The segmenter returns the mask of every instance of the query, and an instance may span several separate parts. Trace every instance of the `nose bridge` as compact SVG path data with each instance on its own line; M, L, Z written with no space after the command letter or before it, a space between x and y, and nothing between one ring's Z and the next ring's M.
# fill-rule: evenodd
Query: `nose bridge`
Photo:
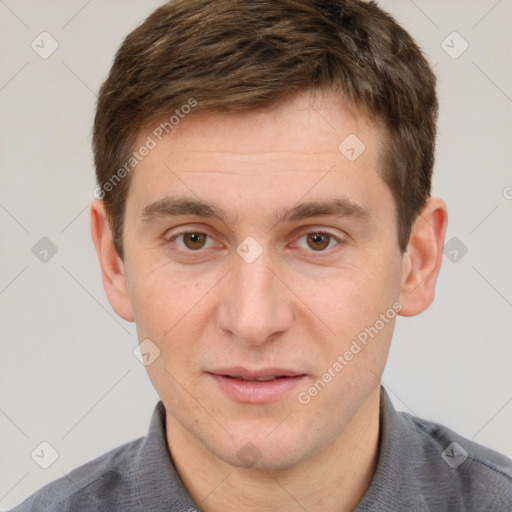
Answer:
M248 245L240 244L234 259L234 270L230 273L229 284L229 292L220 305L219 318L221 328L230 332L245 343L253 345L265 343L271 335L285 330L290 324L292 316L283 286L271 270L272 266L272 259L269 251L259 249L249 240Z
M245 309L253 307L260 309L265 303L269 303L272 299L272 289L275 285L274 281L275 277L269 268L270 265L269 258L260 255L255 261L249 262L241 259L236 262L233 277L235 281L235 289L238 296L238 304ZM262 303L262 299L265 299Z

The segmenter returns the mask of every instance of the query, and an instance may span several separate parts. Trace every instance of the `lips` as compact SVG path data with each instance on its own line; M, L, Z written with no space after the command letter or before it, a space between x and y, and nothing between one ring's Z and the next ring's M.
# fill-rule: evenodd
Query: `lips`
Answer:
M282 398L308 376L293 370L280 368L268 368L256 370L251 370L241 367L231 367L229 368L221 368L208 373L217 384L222 392L228 397L236 402L249 403L265 403L274 402Z
M252 371L249 370L242 367L232 367L230 368L222 368L208 373L210 373L226 377L230 377L236 379L250 381L268 381L276 378L293 377L304 375L302 373L287 369L279 368L268 368Z

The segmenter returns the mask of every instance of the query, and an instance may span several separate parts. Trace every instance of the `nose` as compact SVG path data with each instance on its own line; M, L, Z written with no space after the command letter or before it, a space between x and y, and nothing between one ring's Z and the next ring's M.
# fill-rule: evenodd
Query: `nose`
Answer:
M217 315L218 326L243 343L250 346L257 346L265 344L279 333L285 332L291 325L293 321L293 312L291 300L292 295L284 283L284 279L274 270L270 257L264 252L253 262L249 263L236 254L234 258L234 267L224 284L223 297L218 306Z

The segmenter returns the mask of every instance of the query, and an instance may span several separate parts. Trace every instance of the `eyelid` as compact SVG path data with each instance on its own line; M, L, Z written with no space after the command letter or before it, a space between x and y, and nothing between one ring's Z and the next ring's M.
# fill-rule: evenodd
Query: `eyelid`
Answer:
M314 225L306 225L308 226L303 226L298 229L298 234L299 232L301 237L305 234L316 233L320 233L327 234L333 237L338 238L340 238L344 235L334 233L330 228Z
M342 242L347 241L350 237L346 232L339 229L330 228L325 226L311 224L311 225L302 226L295 231L293 235L296 238L302 237L306 234L318 233L322 234L326 234L334 238L338 241Z
M165 231L161 237L168 240L183 234L190 233L199 233L206 234L211 237L211 228L205 225L202 225L197 227L192 224L187 224L180 226L175 226ZM168 234L173 231L172 235Z

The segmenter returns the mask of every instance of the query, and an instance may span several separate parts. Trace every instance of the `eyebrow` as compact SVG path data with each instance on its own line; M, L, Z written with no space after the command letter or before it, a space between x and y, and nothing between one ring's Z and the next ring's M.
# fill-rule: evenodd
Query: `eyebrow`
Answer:
M273 213L275 222L290 222L323 216L333 216L349 218L359 221L366 221L370 219L370 210L366 207L355 203L345 198L337 198L329 200L306 202L298 204L290 209L282 208ZM142 224L148 224L163 218L190 215L194 215L206 218L214 218L227 225L230 217L225 211L214 205L196 199L180 197L171 197L167 196L146 206L141 210L140 217Z

